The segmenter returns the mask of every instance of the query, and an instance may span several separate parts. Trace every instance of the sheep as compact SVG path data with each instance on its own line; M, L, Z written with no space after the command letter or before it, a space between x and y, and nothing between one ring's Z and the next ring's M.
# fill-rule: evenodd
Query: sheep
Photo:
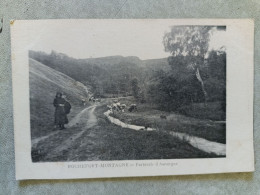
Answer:
M128 110L130 112L135 111L133 110L137 110L137 108L136 104L131 104Z
M126 108L126 104L121 104L121 108L124 109Z
M94 102L101 102L101 100L99 99L94 99Z
M118 102L118 99L114 99L113 102L116 103Z
M81 99L81 102L84 107L86 104L86 100L85 99Z
M118 109L117 104L113 103L112 106L111 104L112 110L117 110Z
M168 118L164 115L160 115L160 118L162 119L166 119Z

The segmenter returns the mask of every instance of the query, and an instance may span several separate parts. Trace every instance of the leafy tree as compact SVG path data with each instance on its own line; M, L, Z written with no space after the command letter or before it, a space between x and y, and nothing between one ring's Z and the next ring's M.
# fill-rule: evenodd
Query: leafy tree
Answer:
M164 47L166 52L170 52L172 56L169 59L169 63L172 67L174 69L177 63L181 70L187 69L195 75L197 79L200 83L204 96L205 102L208 96L207 92L205 88L204 82L201 76L200 69L203 66L208 49L209 45L210 37L210 32L213 28L210 26L174 26L169 33L165 33L163 40Z
M205 89L206 87L208 94L209 92L209 101L218 101L225 102L226 92L226 52L224 51L210 51L207 60L207 77L205 80Z
M132 93L135 98L138 98L139 96L139 92L140 90L138 80L139 79L135 78L131 80L131 85Z
M219 80L221 81L225 81L226 79L226 52L224 51L218 51L212 50L211 52L210 50L207 61L209 70L209 73L211 77L215 77Z
M183 79L183 77L179 78L177 74L173 74L168 72L158 71L154 76L153 80L150 84L148 89L148 93L149 101L158 105L160 110L171 111L175 110L179 107L186 105L193 102L197 102L201 100L201 95L203 96L199 82L196 79L195 75L188 75L188 78Z

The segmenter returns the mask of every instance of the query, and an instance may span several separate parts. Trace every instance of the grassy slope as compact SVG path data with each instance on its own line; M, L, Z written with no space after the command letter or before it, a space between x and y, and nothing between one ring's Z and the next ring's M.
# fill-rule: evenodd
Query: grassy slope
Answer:
M115 117L120 119L122 121L131 124L140 125L144 125L161 130L181 132L200 137L204 138L208 140L217 142L222 143L226 143L226 128L225 124L214 123L214 122L208 120L195 118L186 116L179 114L171 112L171 113L161 111L157 109L151 105L147 104L137 104L137 111L135 112L116 113ZM120 102L129 105L136 102L133 98L125 98L120 100ZM163 115L167 116L167 119L161 119L159 115Z
M67 149L56 154L57 156L51 158L47 158L48 151L53 151L57 147L65 140L69 138L74 133L81 131L81 128L75 127L67 131L62 131L57 135L53 136L48 140L48 144L44 141L40 142L37 148L44 152L34 161L52 162L71 161L87 161L110 160L129 160L162 159L171 159L194 158L212 158L221 157L214 154L209 154L193 147L191 145L184 141L160 132L136 131L120 127L109 122L103 113L107 110L106 104L96 107L95 114L98 120L97 125L85 131L80 137L73 141Z
M207 119L219 121L225 121L226 117L225 112L223 108L222 102L207 102L206 105L203 103L195 103L191 105L179 107L177 111L182 114L193 117L203 119Z
M100 159L105 160L123 160L127 159L131 160L138 159L167 159L190 158L207 158L218 157L213 154L209 154L199 150L193 147L189 144L179 139L160 132L138 131L131 130L117 126L113 124L107 126L106 118L103 113L108 109L104 106L105 107L98 107L96 110L96 114L99 119L98 123L101 128L95 132L99 134L99 139L103 140L99 147L100 151ZM105 133L101 133L105 127Z
M77 82L71 78L63 74L40 63L32 59L29 60L30 82L30 95L31 129L31 134L32 138L38 137L46 134L53 130L54 124L54 107L52 103L57 91L64 92L67 96L67 98L72 105L72 110L68 117L70 118L80 109L81 98L87 96L86 88L82 84Z

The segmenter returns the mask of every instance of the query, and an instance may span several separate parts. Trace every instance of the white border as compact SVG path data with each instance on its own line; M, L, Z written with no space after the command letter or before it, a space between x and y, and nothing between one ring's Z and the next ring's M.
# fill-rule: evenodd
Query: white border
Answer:
M253 132L253 77L254 25L254 21L249 19L148 19L128 20L122 19L118 20L114 19L97 19L85 20L81 19L79 20L23 20L11 22L12 69L13 89L14 121L15 144L16 176L16 180L31 179L56 179L79 178L94 178L117 177L168 175L203 174L229 172L249 172L254 171ZM151 23L158 26L187 25L227 25L227 132L227 153L226 158L208 159L185 159L163 160L98 161L46 163L32 163L31 158L30 122L29 107L29 79L28 56L28 48L31 44L28 35L30 31L35 23L41 23L45 28L49 24L61 23L82 22L89 25L96 23L103 25L113 25L117 26L123 23ZM123 167L103 168L98 166L111 164L118 165L123 162L128 163L129 167ZM138 167L135 163L150 163L150 166ZM172 163L167 166L157 166L157 163ZM84 168L68 168L68 166L81 166Z

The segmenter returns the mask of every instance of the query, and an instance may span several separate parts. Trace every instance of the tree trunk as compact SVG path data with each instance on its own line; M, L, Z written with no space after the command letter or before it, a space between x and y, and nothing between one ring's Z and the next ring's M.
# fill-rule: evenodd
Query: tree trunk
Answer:
M205 89L204 83L200 75L200 72L198 67L196 70L196 77L201 84L201 86L204 96L205 103L206 103L208 99L208 95Z

